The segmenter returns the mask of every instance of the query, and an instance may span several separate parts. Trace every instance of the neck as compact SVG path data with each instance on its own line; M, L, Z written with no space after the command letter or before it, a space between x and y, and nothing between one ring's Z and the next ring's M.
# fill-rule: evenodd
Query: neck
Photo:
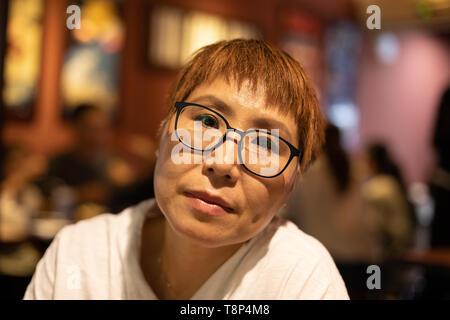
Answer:
M204 275L211 275L216 270L229 258L238 250L241 244L232 245L220 247L210 248L199 245L190 239L182 235L177 234L171 227L168 222L164 219L164 236L163 245L161 249L161 261L166 263L167 268L167 272L170 280L174 281L174 284L181 282L180 275L189 275L200 278Z
M238 244L212 248L202 246L183 235L176 233L167 221L163 215L157 219L153 219L156 231L151 234L149 240L159 244L153 251L153 258L158 266L159 276L163 278L168 287L167 291L173 297L177 296L188 300L210 277L213 273L235 253L240 248L242 244Z

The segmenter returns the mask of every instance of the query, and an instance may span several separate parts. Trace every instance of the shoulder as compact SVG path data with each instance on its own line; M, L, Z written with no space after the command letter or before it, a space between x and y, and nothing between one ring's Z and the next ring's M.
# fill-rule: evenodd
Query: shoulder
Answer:
M285 298L290 299L348 299L348 294L341 276L331 256L326 248L318 240L302 231L292 222L276 216L262 234L258 242L265 243L265 253L263 258L265 267L270 271L278 274L284 284Z
M307 234L301 230L292 222L286 219L276 216L274 218L267 228L263 232L262 237L269 241L269 250L284 255L289 254L288 256L293 259L306 258L311 262L322 260L328 260L332 259L329 253L322 243L315 238Z
M59 243L64 242L73 246L76 245L80 245L84 243L90 243L91 248L98 240L107 237L112 234L117 233L118 229L122 223L129 220L129 208L118 214L106 213L68 225L59 231L55 240L57 239Z
M88 272L95 273L96 269L100 272L103 267L112 263L120 261L120 257L127 251L132 238L137 232L139 221L143 219L152 200L146 200L134 206L127 208L118 214L105 213L89 219L83 220L71 225L65 227L58 233L53 242L53 248L59 266L70 265L76 265Z
M144 216L153 199L142 202L134 206L129 207L117 214L105 213L89 219L83 220L71 225L64 227L58 234L56 238L60 246L65 245L73 247L78 247L84 251L95 251L97 246L102 246L103 250L106 246L114 244L118 237L125 237L133 233L133 228L136 221Z
M130 242L131 237L135 234L139 219L144 217L147 210L153 200L147 200L135 206L128 208L116 215L107 213L64 227L57 234L37 266L31 282L25 295L25 299L79 299L96 298L105 299L110 297L109 287L119 284L112 284L110 279L120 279L122 273L121 262ZM74 280L76 284L71 284Z
M114 234L117 234L120 223L121 220L125 220L123 216L119 215L114 215L109 213L105 213L89 219L83 220L65 227L59 231L54 240L58 252L59 258L66 255L79 258L83 255L95 254L95 252L103 252L108 246L108 240L112 240Z
M60 241L63 239L71 238L78 241L88 241L93 238L97 238L105 235L108 233L114 232L120 225L120 222L125 222L129 215L129 209L127 209L118 214L104 213L97 216L74 223L63 228L58 234Z

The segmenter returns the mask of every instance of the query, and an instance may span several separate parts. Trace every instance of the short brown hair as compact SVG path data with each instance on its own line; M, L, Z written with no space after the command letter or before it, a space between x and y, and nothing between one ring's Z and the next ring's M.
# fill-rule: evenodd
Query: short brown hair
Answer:
M253 40L235 39L227 41L221 41L204 47L198 50L193 57L181 70L169 93L168 102L168 114L160 127L163 127L169 117L175 113L175 101L184 101L192 93L195 88L204 83L211 81L220 76L224 77L226 81L235 80L239 86L244 80L248 80L255 91L259 83L264 86L266 94L266 103L276 106L278 110L284 114L289 114L295 117L297 123L299 135L299 147L304 156L300 166L303 173L321 151L324 140L325 121L314 90L311 81L300 64L286 53L262 40Z

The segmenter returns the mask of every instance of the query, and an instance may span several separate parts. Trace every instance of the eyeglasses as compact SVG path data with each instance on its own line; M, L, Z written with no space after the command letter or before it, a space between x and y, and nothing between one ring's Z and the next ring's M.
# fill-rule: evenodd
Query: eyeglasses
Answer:
M298 156L300 162L303 154L289 142L273 132L278 130L269 131L262 129L250 129L244 132L235 128L231 127L225 117L216 111L208 107L193 103L187 102L175 102L176 111L175 132L176 136L181 143L193 150L202 152L210 155L213 150L217 152L220 145L224 143L231 132L237 133L240 137L238 144L238 157L239 163L243 165L246 170L260 177L271 178L278 176L286 169L293 158ZM215 154L216 160L220 159L220 155ZM194 141L190 138L194 136Z

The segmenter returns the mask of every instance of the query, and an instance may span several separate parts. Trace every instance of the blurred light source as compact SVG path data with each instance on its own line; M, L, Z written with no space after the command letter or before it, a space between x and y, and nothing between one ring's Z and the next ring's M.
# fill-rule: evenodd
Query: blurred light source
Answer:
M69 44L65 55L61 78L61 91L64 111L64 115L70 115L77 106L84 103L92 104L112 114L117 110L119 97L117 92L118 84L119 64L125 29L118 2L105 0L85 0L81 2L81 28L69 33Z
M197 49L220 40L223 40L227 38L227 25L226 20L217 16L201 13L191 12L186 15L183 21L183 37L181 49L181 63L184 64Z
M355 127L357 127L359 122L359 114L353 103L337 103L339 104L334 104L329 107L329 111L328 113L330 121L337 126L343 130Z
M375 49L376 55L379 60L380 61L385 64L390 64L396 61L399 53L399 45L397 37L394 33L386 33L381 34L377 37L375 45Z
M10 1L7 26L7 46L5 54L4 74L0 76L4 77L4 86L1 92L6 106L10 110L22 109L33 103L37 83L41 67L42 21L44 13L44 1L28 0L18 0L14 1Z
M154 8L150 17L149 27L151 31L147 49L147 56L151 63L155 65L171 68L178 68L188 60L195 51L206 45L222 40L228 40L236 38L260 38L261 34L258 29L254 26L245 22L234 20L229 20L216 15L194 11L188 11L172 6L160 6Z
M329 107L328 114L329 121L335 125L341 130L342 134L341 142L344 148L350 151L357 147L359 143L358 127L359 125L359 113L357 109L353 103L347 102L345 103L339 103L333 104Z
M429 192L428 186L423 183L415 182L410 185L408 189L408 195L410 200L414 204L417 218L420 225L425 226L429 226L433 218L434 212L434 203L432 198Z

